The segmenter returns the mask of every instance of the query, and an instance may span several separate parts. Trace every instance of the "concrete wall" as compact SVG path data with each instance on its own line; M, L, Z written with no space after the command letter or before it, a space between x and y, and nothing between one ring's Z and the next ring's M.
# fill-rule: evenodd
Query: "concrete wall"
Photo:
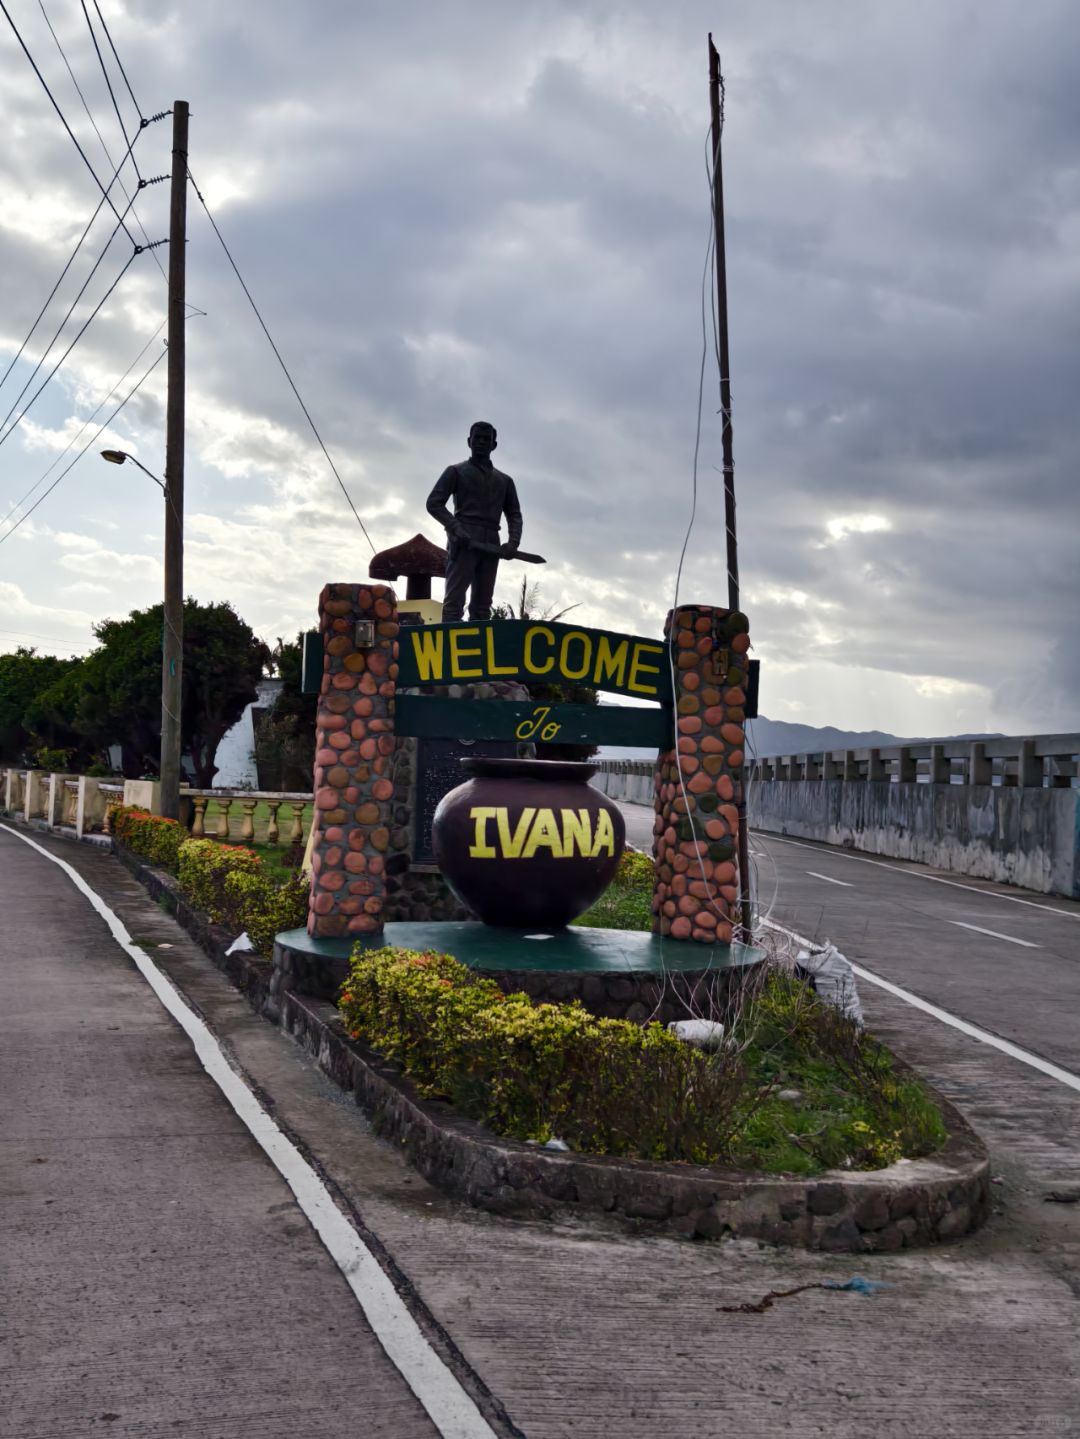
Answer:
M615 801L653 806L655 786L653 768L651 764L640 769L615 771L603 769L592 778L591 783Z
M817 840L875 854L911 860L948 870L1044 892L1080 898L1080 789L868 782L854 783L837 780L762 780L749 785L749 817L752 827L780 834Z

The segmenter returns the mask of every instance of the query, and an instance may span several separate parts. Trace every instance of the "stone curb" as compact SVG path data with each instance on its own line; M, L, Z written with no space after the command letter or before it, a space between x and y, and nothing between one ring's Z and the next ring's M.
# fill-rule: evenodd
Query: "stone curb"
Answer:
M980 1226L989 1215L989 1157L982 1142L953 1104L927 1085L942 1114L948 1136L942 1150L928 1159L906 1160L877 1171L831 1171L813 1178L771 1177L714 1166L691 1166L549 1151L493 1135L442 1102L421 1098L406 1076L347 1034L334 1007L287 989L271 994L272 964L249 953L225 956L229 937L183 901L171 876L149 867L114 841L114 852L155 898L163 898L183 927L265 1018L277 1023L310 1052L325 1073L354 1096L382 1136L398 1143L421 1174L430 1182L459 1199L491 1212L531 1217L581 1211L608 1214L629 1229L699 1239L746 1238L833 1252L891 1252L960 1238Z

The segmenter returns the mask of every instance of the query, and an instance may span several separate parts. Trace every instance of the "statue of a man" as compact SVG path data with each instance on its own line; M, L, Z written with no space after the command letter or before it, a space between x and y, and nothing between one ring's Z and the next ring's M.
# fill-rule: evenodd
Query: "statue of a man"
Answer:
M463 618L467 591L469 595L469 619L475 621L490 619L493 594L500 556L510 558L518 551L524 523L513 479L493 466L490 457L497 444L496 427L485 421L476 421L468 432L470 459L446 468L427 499L427 511L445 527L448 537L448 559L442 621L455 622ZM509 539L500 545L500 522L505 514ZM447 506L453 496L454 514Z

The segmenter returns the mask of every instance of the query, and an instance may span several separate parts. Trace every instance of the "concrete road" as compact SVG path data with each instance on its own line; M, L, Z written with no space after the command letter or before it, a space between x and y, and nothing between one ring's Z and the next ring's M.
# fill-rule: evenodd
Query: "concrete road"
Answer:
M1080 1207L1043 1202L1049 1175L1077 1177L1080 1094L883 992L869 996L875 1027L961 1101L991 1146L998 1175L996 1215L979 1236L934 1250L857 1259L768 1249L753 1243L697 1244L624 1233L599 1220L534 1224L465 1210L425 1184L289 1039L257 1017L190 940L107 854L33 836L77 869L226 1043L234 1063L332 1184L335 1198L374 1247L432 1347L483 1405L493 1432L542 1439L771 1436L896 1439L1080 1433ZM51 863L0 829L0 1078L10 1099L2 1116L4 1319L10 1351L0 1362L0 1435L13 1439L90 1434L240 1436L430 1433L380 1356L338 1273L275 1173L236 1126L186 1044L82 899ZM876 1299L813 1289L753 1316L720 1310L775 1290L859 1273L889 1284Z
M294 1439L300 1435L432 1436L437 1431L376 1340L342 1276L297 1208L292 1196L103 922L63 872L18 840L0 831L0 1271L1 1275L0 1432L7 1439L55 1439L93 1434L211 1436L215 1439Z

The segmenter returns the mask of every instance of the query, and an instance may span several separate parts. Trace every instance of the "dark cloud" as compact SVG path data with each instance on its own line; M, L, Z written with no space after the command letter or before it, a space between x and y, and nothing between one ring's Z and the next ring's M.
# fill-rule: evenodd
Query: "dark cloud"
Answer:
M381 518L376 539L388 544L426 523L422 497L443 463L463 453L466 424L483 412L499 423L502 461L520 480L530 541L557 560L544 597L615 625L655 628L667 605L688 511L701 342L701 281L706 233L704 34L719 19L695 2L658 21L649 5L273 4L154 4L117 17L112 28L148 109L181 92L193 102L192 164L257 295L364 513L376 511L387 486L404 501L400 516ZM1080 12L1064 0L1034 0L1019 21L1005 6L823 2L809 7L762 3L722 17L727 96L725 167L737 471L744 585L762 653L779 665L804 665L789 690L821 722L848 722L812 669L816 656L858 675L881 671L977 687L928 699L927 729L960 728L1080 725L1080 678L1071 634L1080 594L1075 558L1080 194ZM296 574L259 602L267 615L306 613L324 540L343 512L332 478L310 456L295 406L193 201L190 296L211 314L190 332L193 420L210 466L246 455L255 469L203 487L201 504L270 552L273 508L300 537ZM94 196L25 76L4 99L25 143L8 148L6 186L88 212ZM699 508L683 590L723 599L721 502L715 369L706 380ZM55 271L57 255L23 232L0 229L3 334L14 334ZM118 311L87 350L103 371L131 359L133 313ZM160 303L152 274L140 281L141 316ZM139 140L142 154L165 155L163 125ZM146 197L147 223L164 224L163 194ZM151 429L160 401L150 395L137 422ZM892 727L890 714L859 712L857 723Z

